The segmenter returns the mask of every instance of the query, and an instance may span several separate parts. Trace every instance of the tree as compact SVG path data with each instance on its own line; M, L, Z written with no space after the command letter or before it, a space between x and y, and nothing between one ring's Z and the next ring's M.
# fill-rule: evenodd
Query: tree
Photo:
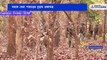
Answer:
M16 31L16 37L15 38L16 42L15 40L16 44L16 52L17 60L22 60L22 58L20 54L21 54L22 46L22 27L21 29L22 23L22 18L20 17L15 17L15 21L17 26Z
M104 26L103 37L103 42L105 42L105 38L106 30L107 29L106 26L107 19L106 21L107 17L107 11L105 9L104 14L105 14L104 19ZM106 4L106 0L104 0L105 2Z
M15 27L16 22L15 24L15 18L13 16L9 16L8 27L8 43L7 52L9 56L12 56L16 54L16 47L15 40L16 34L15 36L16 32L16 27L15 29L16 25Z
M18 16L14 17L15 16L10 16L9 18L9 22L8 35L8 40L9 38L8 42L8 46L7 51L10 56L12 55L16 55L17 56L17 60L22 60L22 59L20 55L22 47L22 27L21 29L22 23L22 18ZM16 0L14 1L11 2L18 3L18 0Z

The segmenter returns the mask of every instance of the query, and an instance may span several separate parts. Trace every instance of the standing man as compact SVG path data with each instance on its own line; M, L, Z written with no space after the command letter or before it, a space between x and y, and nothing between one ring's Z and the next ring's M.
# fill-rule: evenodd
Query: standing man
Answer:
M89 26L89 32L91 38L93 35L93 27L91 23Z
M74 27L69 23L68 22L67 31L67 36L69 40L69 47L73 47L73 31L72 27Z
M98 35L99 29L99 25L97 25L99 24L95 25L94 30L94 38L96 41L96 36Z
M83 22L80 26L79 32L80 34L79 33L80 37L79 35L80 39L80 40L84 40L85 34L85 24Z

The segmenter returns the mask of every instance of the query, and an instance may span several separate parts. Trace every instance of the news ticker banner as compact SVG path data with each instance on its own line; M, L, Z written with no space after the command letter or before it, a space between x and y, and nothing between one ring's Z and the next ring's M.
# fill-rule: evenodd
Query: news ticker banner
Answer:
M87 11L87 4L8 4L8 10L11 11Z
M0 12L0 15L30 15L33 13L27 11L88 11L88 8L92 10L107 10L107 4L93 4L89 5L89 8L87 4L8 4L8 12Z
M22 11L30 11L28 10L33 11L87 11L88 9L88 8L92 10L107 10L107 4L90 4L89 6L86 4L8 4L8 10L15 11L13 10L17 11L21 10Z

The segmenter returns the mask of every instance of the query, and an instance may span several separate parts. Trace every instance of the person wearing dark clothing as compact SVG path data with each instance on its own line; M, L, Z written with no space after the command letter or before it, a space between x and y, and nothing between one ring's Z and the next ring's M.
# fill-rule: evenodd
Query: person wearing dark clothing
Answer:
M98 35L99 27L99 25L95 25L94 30L94 38L96 41L96 35Z
M69 47L73 47L73 32L72 27L73 26L69 25L67 27L67 36L69 40Z
M79 31L80 30L79 32L80 34L80 37L79 35L80 40L84 40L85 34L85 24L81 24L80 27Z
M89 31L91 38L93 34L93 27L90 23L89 27Z

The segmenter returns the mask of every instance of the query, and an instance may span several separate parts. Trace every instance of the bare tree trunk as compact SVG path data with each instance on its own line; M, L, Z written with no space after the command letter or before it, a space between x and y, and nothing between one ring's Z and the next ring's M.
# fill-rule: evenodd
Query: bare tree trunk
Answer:
M36 51L35 55L36 53L35 60L38 60L38 58L40 50L40 31L41 33L40 26L40 21L39 17L36 21L34 18L35 22L35 25L37 29L36 30L35 35L36 39L35 37L36 42L36 46L35 49L36 47L35 51ZM35 18L35 15L34 16Z
M16 25L17 25L16 34L16 40L15 38L16 42L16 49L17 47L16 52L17 60L22 60L22 57L20 56L22 48L22 27L21 29L22 23L22 18L20 17L15 17Z
M53 32L52 29L49 28L49 24L51 23L48 21L51 20L48 18L48 20L46 20L46 26L47 26L46 31L47 31L47 38L48 38L48 41L47 41L47 60L53 60ZM51 16L51 17L53 17ZM50 13L49 13L50 14ZM49 16L50 16L50 15Z
M15 18L16 28L16 38L15 36L16 44L16 59L18 60L22 60L21 52L22 48L22 19L24 18L17 16L15 17L13 18ZM14 0L13 3L22 3L22 0Z
M105 14L104 19L104 24L103 35L103 42L105 42L105 38L106 30L107 29L106 26L106 20L107 16L106 18L107 14L107 11L105 9L104 14ZM105 4L106 2L106 0L105 0Z
M53 60L53 43L52 39L49 35L50 35L50 32L49 32L48 39L47 52L47 60Z
M78 52L79 47L78 44L79 46L79 41L78 37L77 26L74 25L74 30L75 34L74 35L75 43L74 47L75 45L75 50L76 54L75 52L76 56L75 54L76 60L78 58L78 54L79 50Z
M8 31L9 35L8 33L9 38L8 36L9 41L8 44L9 42L7 52L11 51L9 52L12 52L8 54L10 55L14 53L14 56L16 53L17 59L18 60L23 60L19 58L22 58L20 57L20 53L22 48L22 36L21 31L22 33L21 25L22 27L22 21L21 17L9 17L9 33ZM16 0L12 2L17 2L18 4L18 1ZM12 49L11 50L11 48L12 48Z
M59 16L62 16L60 17L59 18L60 30L61 34L60 32L60 43L58 43L62 46L68 46L68 41L66 37L66 33L67 21L66 14L65 16L63 12L59 12ZM62 19L62 17L63 17L63 18Z
M16 32L15 25L14 17L10 16L9 19L8 23L9 21L8 25L9 23L8 28L8 43L7 52L9 56L15 55L16 53L16 48L14 47L16 47L15 43L15 39L16 35L15 37Z
M86 13L87 17L86 22L86 33L88 33L88 27L87 24L88 26L89 15L87 11Z

